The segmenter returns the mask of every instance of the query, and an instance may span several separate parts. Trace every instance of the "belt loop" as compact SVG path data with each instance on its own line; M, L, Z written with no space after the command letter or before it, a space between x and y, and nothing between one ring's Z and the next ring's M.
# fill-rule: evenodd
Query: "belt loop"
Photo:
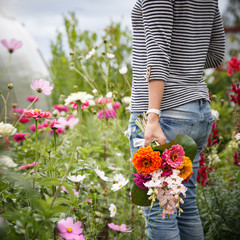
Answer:
M203 99L200 99L200 109L202 109L203 101Z

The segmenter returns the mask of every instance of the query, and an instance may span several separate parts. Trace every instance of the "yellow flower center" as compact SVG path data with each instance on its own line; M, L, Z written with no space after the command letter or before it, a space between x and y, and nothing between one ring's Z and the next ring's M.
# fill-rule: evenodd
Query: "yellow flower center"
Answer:
M120 184L119 187L122 187L122 184Z
M113 211L114 212L117 210L114 208Z
M166 165L163 166L162 169L164 172L167 172L171 170L171 167L170 166L166 164Z
M171 157L172 161L174 162L178 160L178 154L177 153L173 153Z
M72 232L72 228L68 227L70 228L67 228L67 232L71 233Z

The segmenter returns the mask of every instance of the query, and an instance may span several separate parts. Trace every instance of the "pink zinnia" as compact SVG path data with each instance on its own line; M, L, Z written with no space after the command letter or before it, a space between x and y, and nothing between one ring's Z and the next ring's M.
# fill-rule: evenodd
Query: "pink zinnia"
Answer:
M29 134L25 133L17 133L13 136L13 140L15 140L17 142L22 142L27 138L25 137L29 137Z
M28 128L32 131L35 132L36 128L35 130L35 124L33 124ZM38 130L43 128L43 126L42 125L38 123L37 126L37 128Z
M12 117L16 117L18 120L24 111L24 108L14 108L10 110L12 111L11 112L10 116ZM25 123L29 122L30 120L24 116L22 116L20 120L19 121L19 122L24 124Z
M104 104L111 103L111 99L109 98L103 98L95 100L95 104L99 104L97 103L101 104Z
M68 120L63 117L59 117L58 122L59 123L55 125L59 128L68 129L72 129L76 123L77 124L79 121L79 119L74 117L68 118L70 120Z
M57 124L59 124L58 120L57 122L56 119L51 120L47 119L42 123L43 128L44 127L49 127L53 129L57 129L57 127L58 129Z
M62 219L62 220L58 222L57 226L59 231L60 231L59 235L63 238L67 240L77 240L75 239L83 240L85 239L83 235L81 235L81 234L83 230L81 227L82 224L81 221L77 221L76 223L73 223L73 219L72 217L68 217L67 220Z
M39 99L38 97L33 95L34 96L31 96L27 97L27 101L32 102L34 101L34 99L36 103ZM36 99L37 100L35 100L35 99Z
M60 128L57 128L55 131L55 132L57 135L61 134L65 134L66 133L64 129ZM54 133L53 130L50 130L49 133L52 134Z
M3 40L1 40L1 42L3 45L4 46L8 49L9 53L12 53L16 50L22 47L23 43L20 41L15 40L17 39L11 39L9 44L5 39Z
M162 161L161 167L160 167L162 170L163 171L161 175L161 176L165 177L163 176L170 176L172 173L172 168L169 164L168 165L166 161Z
M19 170L23 170L31 168L35 166L35 162L29 164L27 164L19 167ZM38 165L38 162L36 162L36 165Z
M56 104L58 105L54 105L54 109L58 110L60 112L64 111L65 112L69 111L68 110L68 107L62 104Z
M113 223L108 223L108 227L116 231L125 232L131 232L133 231L129 228L126 228L126 225L125 224L117 225Z
M51 118L52 116L50 112L43 112L40 110L35 109L33 110L32 108L31 110L27 110L24 112L24 116L27 118L33 118L37 120L41 118Z
M177 168L182 164L183 158L185 154L183 147L181 145L177 144L178 145L173 145L169 150L167 149L166 148L161 156L161 158L167 162L171 167L176 168Z
M34 90L35 90L40 93L42 93L46 95L50 95L52 91L53 87L51 85L50 87L50 82L43 79L39 79L41 80L32 80L31 88Z
M85 101L87 102L82 103L81 110L83 110L89 107L89 101Z

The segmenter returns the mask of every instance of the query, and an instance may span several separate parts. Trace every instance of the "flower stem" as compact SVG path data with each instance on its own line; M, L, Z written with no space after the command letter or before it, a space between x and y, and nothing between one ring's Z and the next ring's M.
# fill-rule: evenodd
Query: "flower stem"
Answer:
M1 79L7 70L9 66L11 58L11 54L9 54L8 60L6 65L0 74L0 81Z
M57 146L56 142L57 144L57 139L56 128L53 128L54 141L54 145L55 155L56 153L56 144Z
M161 206L159 206L159 210L155 221L150 233L149 237L147 237L147 240L149 239L155 226L157 220L159 216L161 208Z
M38 130L37 126L38 124L38 120L34 119L35 123L35 159L34 172L36 176L36 173L37 160L38 156L38 147L37 149L38 145L37 147L38 137ZM34 176L33 185L33 189L35 185L35 178Z

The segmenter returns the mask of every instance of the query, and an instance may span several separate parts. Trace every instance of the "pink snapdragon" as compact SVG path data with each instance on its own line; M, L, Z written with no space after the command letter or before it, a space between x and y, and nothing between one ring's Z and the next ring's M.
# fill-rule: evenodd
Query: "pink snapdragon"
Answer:
M32 168L35 166L35 162L32 162L34 163L27 164L19 167L19 170L23 170L27 169ZM36 165L38 165L38 162L36 162Z
M52 116L50 112L42 112L41 110L35 109L34 110L32 109L30 110L26 110L24 113L24 115L25 117L31 119L29 118L34 118L36 120L43 118L51 118Z
M37 96L32 95L32 96L27 97L27 101L32 102L35 100L36 103L39 99Z
M182 146L178 144L174 145L168 150L166 148L161 156L161 158L167 162L171 167L176 168L177 168L182 164L183 158L185 155L185 154L184 150Z
M121 104L120 102L113 102L112 105L113 109L116 110L120 108Z
M106 110L100 109L102 110L99 110L97 114L97 118L102 119L111 119L109 118L115 119L117 117L116 114L116 113L114 109L104 109Z
M1 42L3 45L4 46L8 49L9 53L12 53L16 50L22 47L23 43L22 42L15 39L11 39L9 43L4 39L5 40L1 40Z
M32 80L31 88L34 90L35 90L40 93L43 93L45 95L50 95L53 89L53 88L54 87L50 86L50 82L43 79L39 79L41 80Z
M83 240L85 239L83 235L81 234L83 231L83 229L81 227L82 224L81 221L77 221L76 223L73 223L73 219L72 217L68 217L66 220L62 219L62 220L58 222L57 227L60 233L59 234L61 237L67 240L77 240L75 239Z
M131 232L133 231L129 228L127 228L125 224L117 225L113 223L108 223L108 227L116 231L123 232Z
M22 142L27 138L25 137L29 137L29 134L27 133L17 133L13 136L13 140L17 142Z

